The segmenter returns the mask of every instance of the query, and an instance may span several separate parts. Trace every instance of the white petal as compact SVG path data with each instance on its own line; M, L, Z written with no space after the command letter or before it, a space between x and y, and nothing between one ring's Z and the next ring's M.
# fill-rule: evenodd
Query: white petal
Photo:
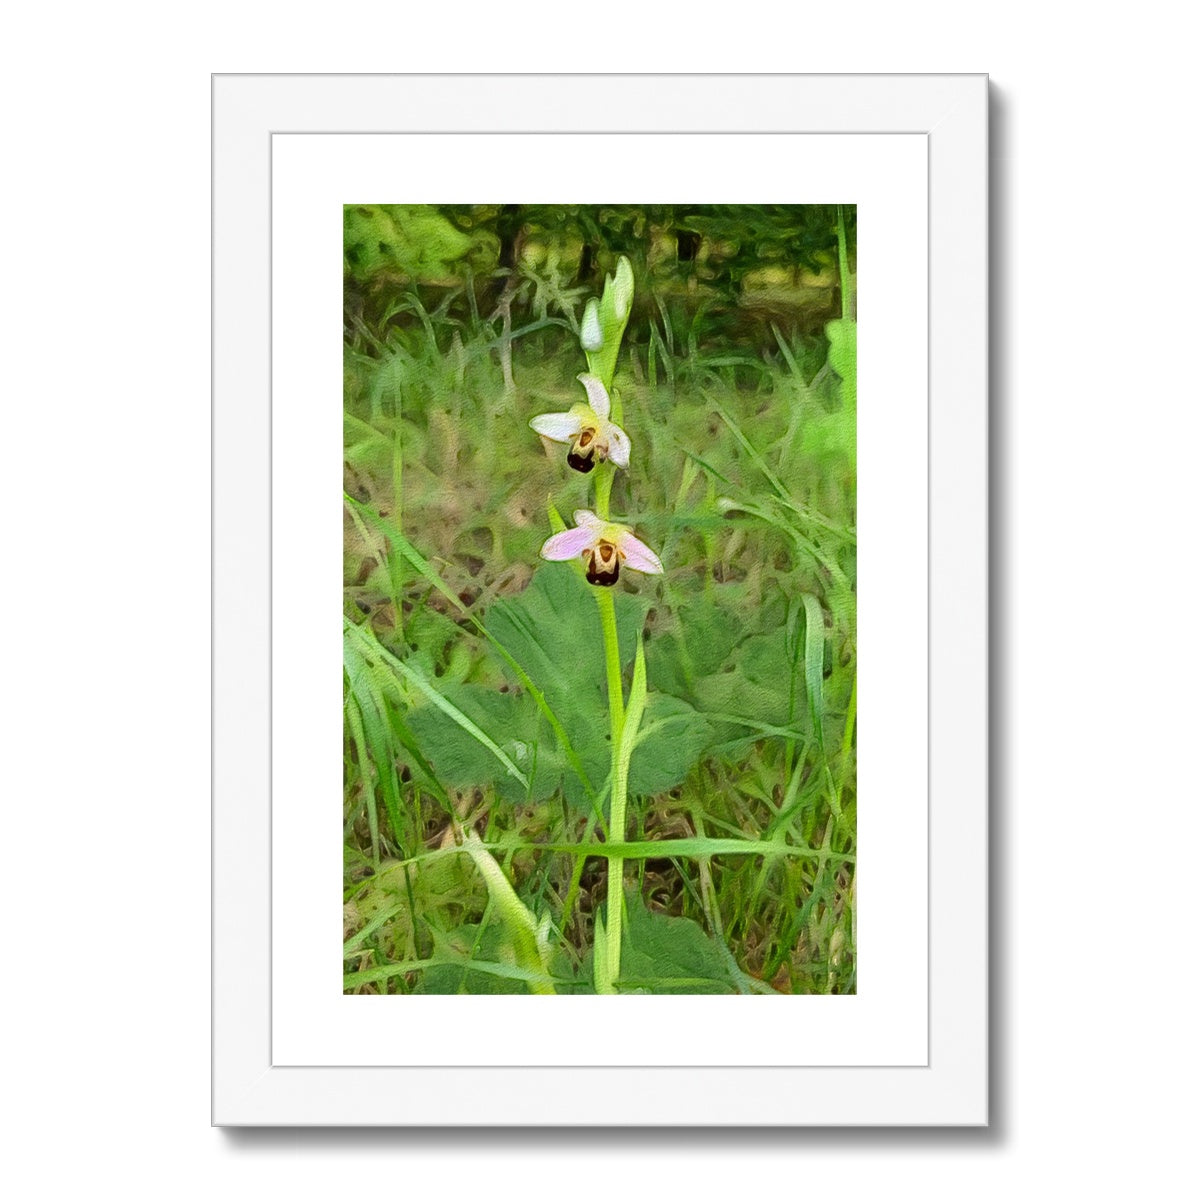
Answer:
M597 533L604 528L607 523L590 510L576 510L573 515L575 522L577 526L589 528Z
M530 427L543 436L558 442L569 442L582 431L582 421L580 416L573 412L541 414L532 418L529 423Z
M590 374L580 374L577 379L586 389L590 406L597 415L603 419L608 418L611 408L610 399L604 385L598 377Z
M595 531L586 526L562 531L550 537L543 545L540 552L542 557L550 561L565 561L576 557L595 542Z
M630 532L623 532L618 541L618 547L624 557L624 564L631 569L645 573L659 574L663 573L663 566L656 554Z
M580 339L582 348L586 351L591 352L598 351L603 346L603 335L599 318L599 308L597 300L593 297L586 305L580 331Z
M613 463L622 468L628 468L630 459L631 444L628 436L624 431L614 424L608 423L604 431L609 443L609 457Z

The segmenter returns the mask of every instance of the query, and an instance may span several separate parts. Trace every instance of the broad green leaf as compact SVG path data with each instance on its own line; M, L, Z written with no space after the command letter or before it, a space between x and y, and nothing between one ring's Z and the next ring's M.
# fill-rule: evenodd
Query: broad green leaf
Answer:
M628 912L621 957L620 990L656 993L729 994L739 990L729 974L726 956L697 923L687 918L673 917L646 909L639 895L627 893L626 902Z
M635 795L656 795L682 783L714 738L714 730L709 721L683 699L659 693L651 693L648 698L645 712L629 771L629 791Z
M424 968L412 992L418 995L527 995L531 985L522 975L529 970L528 965L516 961L509 932L496 921L482 928L476 923L467 923L445 933L434 933L436 961Z
M449 715L445 707L428 703L411 708L406 715L407 725L439 780L449 788L495 785L504 798L514 802L546 799L561 782L563 763L548 727L544 728L532 699L523 693L498 691L483 685L446 683L441 685L442 698L466 721ZM503 759L512 763L521 774L521 779L515 778ZM485 742L476 731L484 733Z
M739 617L706 596L680 603L672 615L664 618L662 626L655 626L655 635L649 644L648 661L649 682L654 689L694 701L697 681L721 669L728 660L737 642L745 633L745 616Z
M503 748L474 720L451 700L418 670L397 658L383 647L364 629L348 621L343 621L346 632L362 639L376 651L386 663L439 710L499 761L509 775L525 789L529 786L527 777Z
M695 691L698 706L703 712L736 714L769 725L787 726L793 719L793 665L785 629L780 627L770 633L752 636L740 643L731 653L720 671L697 680Z
M571 744L577 749L586 773L597 791L602 787L611 767L611 747L607 739L609 724L601 624L591 586L563 564L551 563L539 568L527 588L519 596L493 604L484 621L488 632L525 671L560 719ZM629 663L650 602L644 598L621 592L614 597L619 640L623 662ZM571 804L590 811L589 799L573 774L564 779L564 792Z

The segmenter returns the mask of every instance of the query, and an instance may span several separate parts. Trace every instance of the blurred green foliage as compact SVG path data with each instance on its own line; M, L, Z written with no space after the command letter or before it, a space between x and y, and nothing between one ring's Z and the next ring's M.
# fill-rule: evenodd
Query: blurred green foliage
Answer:
M347 273L362 282L378 276L398 275L419 283L455 280L465 270L491 271L497 265L499 243L495 235L479 229L469 236L430 205L353 205L344 208L344 254Z
M484 304L497 295L491 281L522 274L557 277L564 288L596 293L622 254L632 261L636 278L635 313L656 318L665 309L676 337L746 344L763 335L764 315L811 335L840 312L836 205L783 206L675 205L639 206L533 205L354 205L345 207L345 273L349 306L375 316L396 285L475 290ZM851 274L855 268L855 208L845 209ZM527 316L532 309L518 302L515 310ZM636 318L630 335L639 335Z

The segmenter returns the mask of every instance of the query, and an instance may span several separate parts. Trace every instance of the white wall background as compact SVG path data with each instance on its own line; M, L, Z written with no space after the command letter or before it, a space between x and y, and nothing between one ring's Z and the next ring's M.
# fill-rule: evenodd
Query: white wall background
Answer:
M0 486L3 490L3 835L5 1176L18 1194L309 1196L528 1189L532 1192L955 1196L1176 1194L1195 1173L1188 1156L1195 1113L1195 766L1197 422L1194 42L1180 6L1152 0L1130 9L1055 3L772 4L733 9L626 4L567 10L562 4L443 6L214 3L189 7L117 2L20 7L7 12L3 50L3 279ZM960 1133L576 1134L223 1133L208 1128L208 75L209 71L553 69L991 72L994 83L995 818L995 1110L992 1130Z

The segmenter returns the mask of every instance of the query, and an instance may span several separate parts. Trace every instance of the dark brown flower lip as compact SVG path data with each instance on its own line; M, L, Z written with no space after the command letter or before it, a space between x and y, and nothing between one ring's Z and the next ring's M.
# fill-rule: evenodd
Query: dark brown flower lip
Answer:
M573 445L568 451L567 458L568 465L574 469L585 474L593 470L596 461L594 452L590 449L584 454L578 454Z
M612 586L618 581L620 570L620 554L618 548L608 541L602 541L594 548L590 548L584 552L585 572L588 582L597 586Z
M594 586L609 587L614 585L618 582L619 574L619 567L615 566L609 571L597 572L589 565L585 572L587 581Z

